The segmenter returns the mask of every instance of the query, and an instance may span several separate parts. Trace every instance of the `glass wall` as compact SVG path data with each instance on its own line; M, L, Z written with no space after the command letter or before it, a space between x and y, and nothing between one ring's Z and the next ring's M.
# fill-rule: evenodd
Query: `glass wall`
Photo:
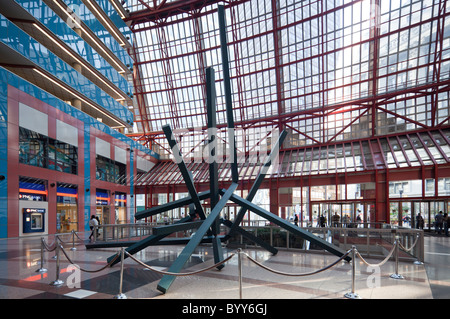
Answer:
M126 183L126 165L121 163L102 156L97 154L96 159L96 180L106 181L118 184L125 185Z
M24 128L20 127L19 132L19 162L25 164L36 166L73 174L77 174L78 155L78 151L77 147L71 145L48 137Z

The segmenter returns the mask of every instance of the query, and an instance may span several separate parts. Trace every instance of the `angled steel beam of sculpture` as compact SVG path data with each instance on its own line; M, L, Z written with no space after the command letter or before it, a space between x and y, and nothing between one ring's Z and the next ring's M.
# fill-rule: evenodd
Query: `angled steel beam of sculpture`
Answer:
M129 254L134 254L149 246L154 245L159 242L164 238L170 234L164 234L162 235L152 235L128 247L126 250ZM191 222L192 220L191 216L187 216L176 222L173 224ZM114 258L117 254L115 254L107 259L107 262L110 263ZM117 258L111 265L111 267L119 262L120 262L120 258ZM127 255L125 254L124 258L127 258Z
M140 211L135 214L135 218L139 220L140 219L148 217L171 210L192 204L193 200L191 196L188 196L183 198L164 204L143 210ZM199 200L204 200L210 197L210 190L198 193Z
M254 204L249 201L244 199L237 195L233 194L230 198L230 200L239 205L272 222L287 230L292 233L297 235L315 244L339 257L343 256L346 252L340 249L336 246L317 236L307 231L300 228L262 208ZM352 259L349 257L344 258L348 261Z
M287 133L284 129L280 135L277 142L272 149L268 157L266 157L266 160L248 194L246 198L248 201L252 201L266 175L268 170L272 164L274 160L278 155L278 152L287 134ZM230 230L230 234L232 234L240 224L247 210L246 206L242 206L237 215Z
M153 235L164 235L186 230L199 228L203 222L203 220L199 220L195 221L182 223L178 223L174 224L155 227L153 229Z
M209 152L207 160L209 164L210 186L210 205L212 211L219 200L219 184L218 180L219 178L218 169L217 138L216 101L215 78L214 70L211 66L205 69L206 79L206 103L207 115L208 137L208 142ZM220 226L219 219L218 216L212 225L212 235L214 236L213 245L213 254L215 263L218 263L223 260L223 253L221 243L217 236L220 231ZM219 270L225 266L223 265L219 265Z
M198 213L201 219L205 219L206 217L203 210L202 206L194 185L192 176L187 167L184 161L180 151L177 143L174 138L172 130L170 125L164 125L162 128L165 134L168 141L170 147L173 153L174 158L180 170L187 188L188 192L192 199L196 209L196 213Z
M220 37L221 48L224 90L226 109L229 145L229 149L232 154L230 154L231 165L232 183L238 183L239 178L237 160L237 154L235 138L235 130L232 104L232 100L231 85L229 67L228 52L226 34L225 14L223 5L218 5L218 14Z
M211 226L215 221L238 185L237 183L232 183L219 201L203 223L198 229L189 242L168 270L168 272L177 273L181 270L203 238L206 233ZM164 275L156 288L161 292L166 293L176 277L171 275Z
M208 138L209 153L208 155L207 162L209 163L210 187L211 209L213 209L216 204L219 200L218 171L218 166L217 162L218 158L217 152L217 139L216 132L217 128L216 111L216 105L215 78L214 69L209 66L206 70L206 100L207 116Z

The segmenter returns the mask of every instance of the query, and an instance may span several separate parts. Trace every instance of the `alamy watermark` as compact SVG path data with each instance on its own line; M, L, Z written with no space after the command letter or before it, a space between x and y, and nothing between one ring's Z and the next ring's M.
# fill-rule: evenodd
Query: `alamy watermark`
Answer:
M69 4L66 9L68 17L65 21L68 26L73 29L75 29L80 28L81 20L79 17L81 12L80 7L79 5L73 4Z
M70 264L67 268L67 272L71 274L67 277L67 287L73 289L77 288L81 288L81 271L80 267L76 264Z
M216 128L208 128L206 131L200 128L195 128L191 129L180 129L174 130L171 138L178 143L171 149L174 162L178 164L183 160L189 162L199 163L204 162L209 164L214 163L234 163L236 158L237 163L256 164L263 164L267 162L269 155L272 151L271 166L277 167L279 156L280 146L277 142L279 137L279 133L278 129L263 128L252 136L248 136L246 131L242 129L227 128L226 132L220 131ZM236 143L239 139L240 142Z

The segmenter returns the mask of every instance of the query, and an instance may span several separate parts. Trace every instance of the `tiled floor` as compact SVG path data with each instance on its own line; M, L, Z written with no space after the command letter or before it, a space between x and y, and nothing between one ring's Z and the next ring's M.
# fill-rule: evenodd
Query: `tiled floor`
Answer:
M75 251L71 251L70 235L65 240L64 249L71 261L83 269L73 271L67 258L61 253L60 272L59 278L65 283L61 286L50 285L56 278L56 260L52 258L56 252L44 252L44 267L48 271L44 273L35 272L40 268L40 237L16 239L0 239L0 299L67 299L110 299L119 294L120 272L120 263L113 267L106 267L106 259L119 249L106 249L86 250L82 242L77 242ZM380 267L369 267L358 259L356 264L355 291L362 299L408 299L419 298L431 299L450 298L450 237L425 236L425 261L423 265L401 262L399 266L399 273L404 276L403 281L389 278L396 271L393 259ZM260 267L242 256L242 297L252 299L343 299L345 293L351 292L352 284L352 265L343 261L330 269L310 276L288 276L276 274ZM236 254L221 271L214 269L191 276L177 277L167 293L162 295L156 288L162 275L138 264L129 258L125 260L122 291L127 298L182 299L239 299L239 281L238 258ZM286 273L308 273L322 268L337 260L336 256L325 254L318 254L281 250L274 256L263 250L245 248L244 252L267 267ZM179 246L154 246L134 256L156 270L167 270L183 247ZM200 246L183 272L190 272L206 268L214 264L210 246ZM44 238L49 246L53 244L54 237L50 236ZM366 259L372 265L377 265L381 260L373 259ZM224 249L228 255L237 251Z

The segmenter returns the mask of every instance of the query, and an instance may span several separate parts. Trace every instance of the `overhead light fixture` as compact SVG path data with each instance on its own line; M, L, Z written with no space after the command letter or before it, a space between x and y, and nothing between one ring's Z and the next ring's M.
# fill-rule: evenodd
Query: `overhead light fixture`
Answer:
M73 22L75 24L81 29L82 29L87 36L100 47L100 48L114 63L121 71L118 72L121 73L126 73L127 71L117 62L116 62L115 58L110 55L102 46L102 43L100 43L95 39L90 34L72 15L72 14L76 14L72 11L70 14L67 6L65 9L60 3L59 0L53 0L54 3L66 14L68 18L70 18Z
M111 24L104 18L102 14L90 0L86 0L86 2L88 2L94 10L105 24L108 25L110 29L119 40L122 47L126 46L126 43L123 41L122 40L121 36L116 32L115 27L116 26L111 26Z
M57 81L40 70L36 68L33 68L33 70L53 83L58 86L62 89L69 93L73 95L78 99L82 101L112 120L119 124L119 125L123 125L123 124L95 105L87 100L79 94L69 89Z
M117 4L116 1L112 0L113 1L110 1L115 8L117 12L122 19L124 19L127 17L123 14L122 10L124 10L124 8L121 9Z
M52 35L38 24L34 22L35 23L32 23L36 28L46 35L47 38L49 39L65 52L83 66L88 69L92 68L88 66L86 62L81 60L77 57L74 55L57 41ZM112 90L118 95L123 97L125 94L120 92L108 83L94 72L93 73L98 80L99 80L108 87ZM115 99L118 101L122 101L126 100L126 98L123 98L119 99Z

